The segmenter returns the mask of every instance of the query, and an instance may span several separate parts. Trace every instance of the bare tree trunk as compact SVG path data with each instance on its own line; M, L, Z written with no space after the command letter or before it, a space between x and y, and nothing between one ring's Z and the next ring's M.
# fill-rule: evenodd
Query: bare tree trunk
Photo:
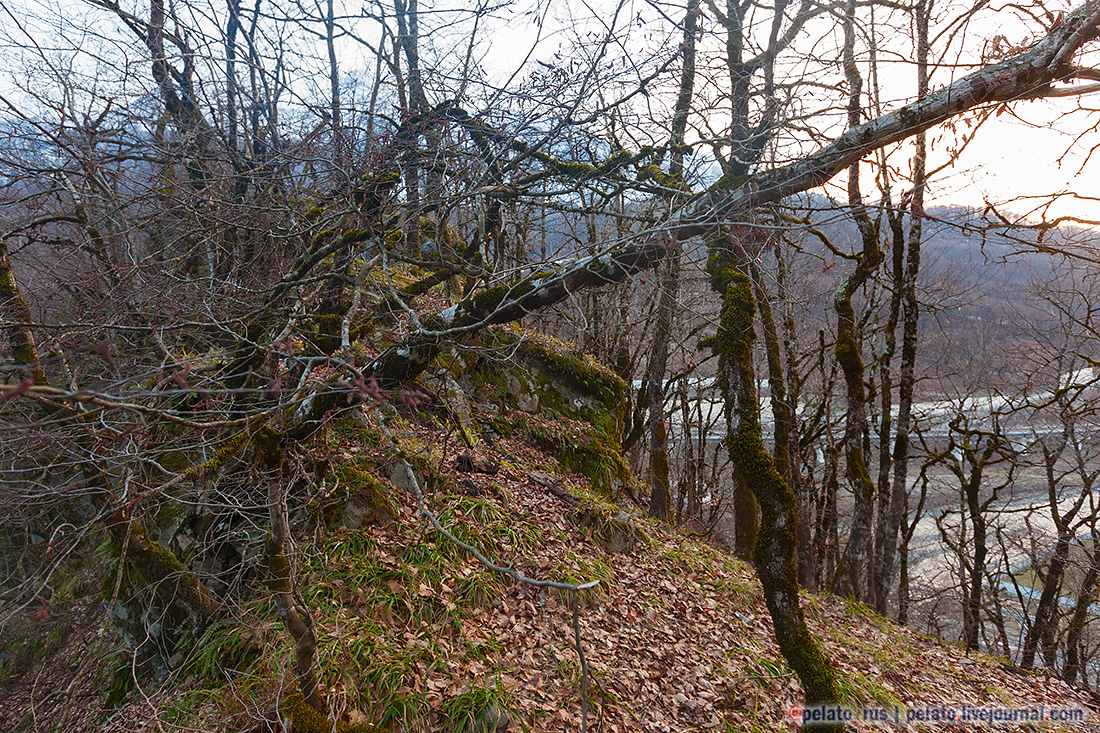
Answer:
M650 477L649 515L664 521L668 520L671 507L671 494L668 455L668 444L665 423L665 376L667 368L668 349L678 292L680 262L678 257L672 257L662 268L660 299L652 349L647 375L649 393Z
M970 586L966 589L963 627L965 647L967 651L977 651L981 626L985 560L987 556L987 527L985 518L977 502L977 493L981 478L981 472L976 470L966 488L966 503L972 530L971 543L971 555L968 581Z
M903 495L903 517L905 522L899 552L898 620L900 624L904 625L908 624L908 616L911 603L909 575L909 547L923 513L927 497L928 480L926 475L922 470L921 477L921 490L917 506L911 516L908 515L908 497Z
M1060 482L1056 469L1067 444L1071 439L1077 445L1077 440L1073 433L1072 416L1063 411L1064 430L1057 443L1051 447L1042 442L1041 447L1048 492L1048 506L1052 522L1056 530L1056 544L1043 580L1043 587L1033 620L1027 630L1021 652L1021 668L1032 669L1036 653L1041 644L1044 650L1044 659L1046 667L1053 670L1055 665L1056 639L1060 598L1071 546L1074 539L1073 522L1087 495L1091 495L1091 486L1093 478L1088 471L1082 471L1083 489L1077 500L1063 511L1061 507Z
M815 577L815 559L812 536L812 501L808 487L801 474L802 454L800 447L800 426L796 408L799 398L800 383L795 350L796 329L791 297L787 289L788 280L786 262L780 245L775 248L777 284L783 309L783 331L782 352L786 355L785 375L781 374L779 379L786 380L783 401L787 426L785 437L787 458L785 475L798 503L798 544L797 561L800 585L805 588L813 588ZM777 452L779 430L777 426ZM780 417L775 416L777 425Z
M423 86L419 60L418 44L419 38L418 0L394 0L399 33L395 41L395 58L403 51L409 71L404 85L408 91L408 113L411 117L425 114L429 109ZM402 153L407 207L405 229L407 254L418 259L421 255L419 216L421 207L419 145L420 134L416 128L420 125L414 122L414 129L410 130Z
M671 507L671 491L669 474L667 433L664 422L665 384L669 343L679 294L680 250L670 256L663 275L659 278L660 298L651 356L647 372L649 391L650 474L651 486L649 512L655 518L667 520ZM698 0L690 0L684 20L683 60L679 90L674 109L669 147L673 150L669 176L678 184L682 184L684 155L682 151L694 85L695 69L695 41L699 4Z
M896 544L899 530L903 523L907 492L913 395L915 383L915 366L919 312L916 285L919 272L927 156L926 134L922 131L916 135L914 161L914 183L910 212L910 224L906 246L904 281L900 286L903 294L903 325L901 359L898 392L898 416L896 421L893 455L893 478L888 522L880 555L881 563L879 573L884 591L888 589L892 580ZM924 98L929 92L928 70L929 50L929 13L927 0L918 0L916 8L918 98Z
M883 615L887 613L889 593L892 579L886 572L887 564L885 556L888 548L887 537L889 533L891 500L890 489L892 410L893 383L891 369L896 347L896 332L900 314L904 268L905 240L900 211L887 207L892 244L892 278L893 286L889 301L887 322L883 330L885 347L879 358L880 396L880 418L878 434L879 467L876 485L877 517L875 526L874 563L870 582L874 587L872 594L877 612Z
M1078 594L1066 631L1065 663L1062 676L1069 683L1076 684L1079 674L1084 682L1081 642L1085 627L1091 615L1090 608L1096 600L1098 579L1100 581L1100 551L1090 550L1090 562Z
M883 257L878 242L878 231L863 205L859 184L859 162L849 166L848 196L853 215L860 231L863 249L854 271L838 287L834 300L837 322L835 354L844 378L847 397L847 412L844 441L847 475L854 494L853 518L848 541L834 585L835 591L873 604L873 584L869 583L873 553L874 485L867 465L868 441L867 399L864 378L864 368L852 298L876 270ZM844 27L844 67L849 86L848 122L851 129L860 124L862 80L854 59L855 29L855 0L847 0Z
M228 148L231 155L236 153L239 148L239 122L236 62L237 54L237 35L241 28L240 15L240 0L228 0L228 6L229 16L227 21L225 46L226 54L226 113L228 132Z
M346 153L347 147L342 121L342 109L339 79L339 69L335 46L336 27L335 23L334 0L326 0L325 31L325 39L329 62L330 104L330 118L329 122L332 130L333 160L336 169L335 173L338 182L342 183L348 177Z
M265 546L267 585L273 592L280 615L295 644L295 665L301 694L306 703L319 712L327 715L327 706L317 682L314 663L317 647L312 616L309 610L297 602L292 582L290 565L285 553L285 547L289 532L286 513L286 485L282 470L282 446L278 435L266 427L257 438L257 446L262 464L270 471L267 497L270 523L270 530Z

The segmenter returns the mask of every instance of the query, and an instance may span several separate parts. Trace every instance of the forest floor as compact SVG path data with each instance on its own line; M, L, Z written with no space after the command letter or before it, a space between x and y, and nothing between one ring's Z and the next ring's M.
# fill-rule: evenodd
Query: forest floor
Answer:
M580 598L575 627L571 596L491 574L474 559L425 526L412 495L389 484L394 458L386 447L357 440L354 425L333 433L323 449L333 459L368 470L394 499L395 520L350 530L340 526L302 547L298 581L302 597L313 608L322 678L334 716L350 723L368 721L398 730L485 730L475 722L487 710L506 711L511 731L580 731L586 706L589 731L768 731L800 728L801 689L779 653L755 575L749 565L707 542L655 524L628 503L614 505L521 436L498 439L494 448L458 446L430 421L409 420L399 434L405 446L418 445L431 459L432 485L425 501L443 525L496 561L534 578L600 583ZM175 678L134 690L120 708L105 709L105 688L114 672L101 603L87 603L27 626L28 634L62 638L47 657L34 663L19 680L0 686L0 731L275 731L277 701L293 690L292 647L263 588L235 619L235 631L207 637ZM827 595L803 595L808 622L840 674L843 703L853 716L852 729L913 729L955 731L986 724L931 720L932 716L1004 714L1015 709L1079 711L1080 722L1039 722L1047 730L1100 730L1100 701L1091 693L1042 674L1022 672L984 654L973 654L910 631L860 605ZM259 659L236 671L218 661L244 638L262 651ZM588 672L583 675L574 640L578 629ZM1028 725L1005 725L1001 730L1034 730Z

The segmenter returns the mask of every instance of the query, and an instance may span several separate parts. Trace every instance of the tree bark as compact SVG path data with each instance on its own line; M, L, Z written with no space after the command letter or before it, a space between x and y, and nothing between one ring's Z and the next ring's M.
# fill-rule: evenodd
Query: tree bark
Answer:
M650 479L649 515L666 522L670 514L672 499L669 473L668 442L665 424L665 380L668 352L679 287L679 257L673 256L664 267L661 278L657 321L655 328L651 356L647 372L649 395Z
M864 206L860 190L859 161L851 163L848 173L848 196L850 208L861 236L862 250L853 273L840 283L834 298L834 306L837 316L837 331L834 352L844 377L847 405L844 439L846 469L854 498L853 517L849 537L834 584L834 591L872 604L871 562L873 555L874 485L868 466L869 431L864 366L852 298L876 270L883 257L878 242L879 231ZM844 70L849 86L848 121L850 128L858 127L861 115L862 78L854 60L855 24L855 0L848 0L845 7L844 38Z
M294 594L290 565L284 550L289 531L287 522L285 480L282 469L283 446L277 434L265 427L256 438L259 462L268 470L268 489L267 493L270 529L265 545L266 575L265 581L273 593L281 617L295 644L295 665L300 691L305 702L320 713L327 714L327 705L316 679L315 660L317 645L312 616L309 609L298 603Z
M1080 589L1067 627L1066 636L1065 664L1062 677L1071 684L1077 684L1078 675L1082 676L1082 684L1086 681L1083 674L1083 662L1081 652L1081 641L1085 627L1091 615L1090 608L1096 600L1098 579L1100 581L1100 551L1094 550L1090 552L1091 559Z
M34 384L45 385L47 381L39 357L33 332L31 326L33 320L31 312L21 293L14 275L7 245L4 239L0 235L0 311L9 325L5 329L15 363L21 367L27 379L32 380Z
M836 704L839 699L835 671L808 630L800 603L797 569L794 561L797 543L795 498L764 444L759 420L753 354L755 308L751 284L743 258L730 250L738 247L734 242L711 242L708 266L712 287L724 297L718 332L710 343L719 356L719 383L724 397L727 428L726 443L732 462L761 507L761 526L754 557L756 567L781 651L803 686L807 705ZM822 731L840 731L844 725L821 726Z
M671 255L662 275L659 279L659 303L650 362L647 371L649 394L650 476L651 484L649 515L662 520L668 520L672 502L669 472L667 431L664 423L665 387L669 343L679 294L680 254L677 250ZM679 90L674 109L670 137L671 159L669 177L678 185L682 185L684 153L682 149L694 86L695 68L695 42L699 5L698 0L691 0L686 10L682 48L683 60Z
M886 595L892 580L898 535L904 519L908 478L912 406L915 383L915 366L919 309L916 287L920 264L924 199L926 184L927 145L926 134L922 129L915 138L914 170L914 183L910 212L910 224L906 244L906 258L903 282L896 285L902 289L903 327L900 371L898 389L898 406L893 453L893 475L888 522L880 555L879 579L882 585L882 596ZM918 99L926 98L929 90L928 69L929 47L929 13L927 0L918 0L916 10ZM878 604L884 612L886 600L884 596Z

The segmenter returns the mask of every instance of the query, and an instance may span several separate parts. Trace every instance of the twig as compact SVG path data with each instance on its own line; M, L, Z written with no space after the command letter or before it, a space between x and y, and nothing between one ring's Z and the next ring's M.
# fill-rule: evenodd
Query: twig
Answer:
M474 547L459 540L443 527L436 516L425 506L424 498L415 474L393 435L390 431L381 412L374 408L381 429L396 454L400 468L404 472L416 500L419 515L427 519L436 531L452 543L472 555L487 569L508 576L519 582L538 588L552 588L570 592L572 599L574 646L580 662L582 681L581 693L582 697L582 716L581 733L587 733L587 724L588 702L587 692L588 670L580 633L579 608L578 597L580 591L590 590L599 584L599 580L594 580L581 584L572 584L549 580L539 580L528 577L513 569L497 565L489 560Z
M239 427L255 422L281 409L282 405L243 418L205 422L199 422L180 417L172 412L132 402L126 402L83 391L73 392L45 385L22 385L0 384L0 399L9 395L22 395L44 397L48 396L60 400L91 404L106 408L124 409L156 417L182 426L200 429L223 427Z

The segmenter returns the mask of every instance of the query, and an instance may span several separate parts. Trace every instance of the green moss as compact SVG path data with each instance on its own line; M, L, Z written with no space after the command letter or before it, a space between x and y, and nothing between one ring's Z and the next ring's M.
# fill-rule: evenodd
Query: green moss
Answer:
M711 190L719 189L726 191L732 191L738 189L748 180L748 176L743 174L735 173L732 170L725 173L712 185Z
M600 494L610 497L616 496L622 487L631 485L633 478L623 456L617 435L608 431L606 427L582 421L563 418L550 420L535 415L517 421L517 426L525 431L529 440L540 449L554 456L566 470L578 472L587 477Z
M185 472L186 477L195 478L201 476L210 478L217 474L224 466L228 460L235 456L248 443L249 435L247 430L238 433L225 442L214 454L211 458L199 465L188 468Z
M369 231L361 229L353 229L346 232L341 235L341 243L345 245L362 242L368 239L372 235Z
M549 376L557 378L580 393L594 397L610 410L619 407L627 390L624 380L589 354L578 351L570 345L552 337L532 331L518 330L513 334L504 333L506 340L510 336L518 338L518 354L539 364Z
M327 528L334 528L341 523L351 529L356 529L365 524L385 523L396 518L397 510L389 494L388 488L370 472L350 463L342 465L335 471L340 488L336 495L324 499L320 506L321 518Z
M295 733L382 733L382 729L374 725L368 724L357 724L351 725L341 722L334 722L325 715L307 704L299 693L295 693L286 697L280 707L280 714L283 719L290 719Z
M680 178L666 173L655 163L651 162L639 168L638 173L638 180L642 182L652 180L658 185L665 188L681 190L690 193L690 187L686 186Z
M315 248L321 245L328 239L335 234L336 229L331 228L324 230L315 235L311 241L311 247Z
M253 440L255 448L255 457L264 467L273 468L279 466L283 459L283 444L281 436L273 429L268 426L263 426L257 431Z

